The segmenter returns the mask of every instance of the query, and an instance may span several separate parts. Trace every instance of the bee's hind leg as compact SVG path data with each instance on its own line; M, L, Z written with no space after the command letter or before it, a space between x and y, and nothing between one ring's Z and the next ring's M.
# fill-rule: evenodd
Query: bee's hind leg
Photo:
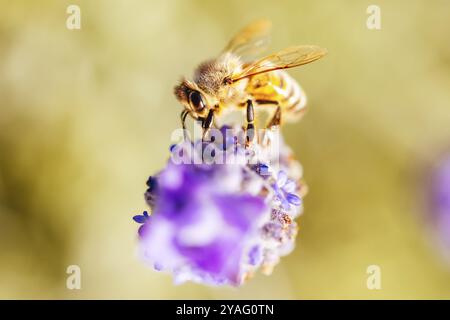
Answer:
M277 130L281 124L281 110L280 106L276 103L277 107L272 117L268 123L267 123L266 127L261 143L263 146L268 147L271 143L271 142L273 135L273 129Z
M266 127L267 128L269 129L274 126L279 126L281 123L281 110L280 106L277 106L277 108L274 114L271 119L268 123Z

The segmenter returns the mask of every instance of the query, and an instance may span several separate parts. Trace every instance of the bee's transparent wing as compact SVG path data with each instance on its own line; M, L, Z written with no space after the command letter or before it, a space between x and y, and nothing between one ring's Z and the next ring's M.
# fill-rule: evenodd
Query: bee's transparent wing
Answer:
M310 63L324 56L327 52L327 50L314 45L302 45L300 46L296 46L290 47L251 63L244 68L239 74L233 75L231 79L233 82L253 75L281 69L291 68Z
M243 56L252 57L260 53L267 48L270 41L270 37L271 23L269 20L262 19L255 21L241 30L233 37L225 48L222 53L231 52L239 56Z

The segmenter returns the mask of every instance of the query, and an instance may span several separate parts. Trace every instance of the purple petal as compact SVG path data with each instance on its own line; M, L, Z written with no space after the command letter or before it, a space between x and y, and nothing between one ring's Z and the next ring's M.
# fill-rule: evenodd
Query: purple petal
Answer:
M290 204L288 200L284 198L280 199L281 201L281 207L285 210L289 210L290 208Z
M297 195L290 193L288 194L287 194L286 198L289 203L293 205L298 206L301 204L301 200Z
M248 230L257 219L268 209L263 199L249 195L243 195L241 196L228 196L216 197L215 201L222 210L223 217L227 223L242 230Z
M270 167L268 165L264 164L259 164L255 166L255 168L256 172L262 176L266 176L270 175Z
M280 170L277 177L277 184L279 187L283 187L287 181L287 175L284 171Z
M252 265L259 265L262 261L262 254L261 247L257 245L253 246L249 253L249 263Z
M288 193L293 193L296 189L296 185L295 181L288 179L286 183L283 187L283 190Z
M146 220L147 218L145 216L141 215L137 215L133 217L133 220L138 223L141 224L143 224Z
M142 238L145 234L146 228L147 230L147 226L148 225L144 224L140 226L138 230L138 234L140 238L141 237Z
M161 264L157 263L156 262L153 266L156 271L161 271L163 268Z
M157 179L155 177L151 176L150 176L147 181L146 184L149 188L149 191L154 192L157 187Z

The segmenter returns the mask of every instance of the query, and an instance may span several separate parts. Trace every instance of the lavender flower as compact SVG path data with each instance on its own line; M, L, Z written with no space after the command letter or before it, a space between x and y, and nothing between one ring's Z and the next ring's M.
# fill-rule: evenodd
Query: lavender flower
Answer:
M301 197L296 194L299 164L293 160L289 150L282 143L280 160L274 164L267 154L260 154L257 149L265 147L257 143L249 147L235 139L228 138L206 145L199 141L193 142L187 141L171 148L171 158L165 168L158 174L149 178L145 198L152 211L149 217L146 212L133 218L137 222L142 224L139 230L139 247L142 258L156 270L169 272L173 274L176 283L192 281L214 285L240 285L259 268L268 274L281 256L287 254L293 249L297 228L294 218L301 212ZM205 159L205 149L210 157L213 150L216 155L230 157L235 161L222 164L198 162ZM173 158L175 154L194 161L190 163L179 163Z
M439 242L439 246L441 247L441 251L450 263L450 154L447 154L437 165L431 176L431 214L430 219L433 226L434 232Z
M289 210L291 205L297 206L301 204L301 198L295 194L296 185L294 181L288 178L286 173L281 170L278 174L276 182L271 186L275 189L276 199L280 202L283 209Z
M144 228L145 221L146 222L149 218L149 216L147 211L144 211L142 215L135 215L133 218L134 221L140 224L142 224L138 230L138 234L141 236L143 232Z

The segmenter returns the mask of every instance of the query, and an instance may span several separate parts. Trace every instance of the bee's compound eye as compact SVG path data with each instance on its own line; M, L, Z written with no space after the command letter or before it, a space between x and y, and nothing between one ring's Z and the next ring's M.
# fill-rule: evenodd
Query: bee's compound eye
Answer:
M197 91L192 91L189 96L190 102L195 111L199 112L203 110L205 107L201 94Z

